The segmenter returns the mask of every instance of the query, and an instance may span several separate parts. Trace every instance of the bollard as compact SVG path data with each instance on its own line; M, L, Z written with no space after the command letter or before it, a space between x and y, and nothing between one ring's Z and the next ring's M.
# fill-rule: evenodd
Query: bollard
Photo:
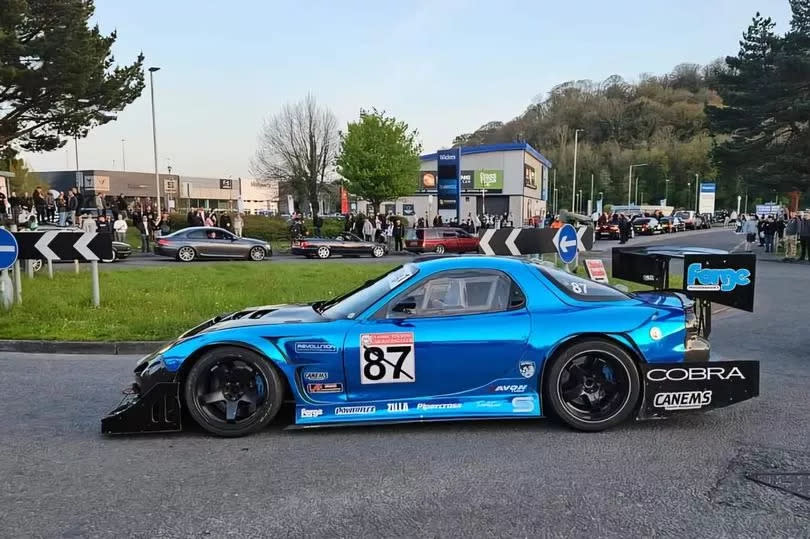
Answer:
M0 303L4 310L9 310L13 303L14 298L13 285L7 269L5 269L0 272Z
M34 277L33 265L33 260L26 260L26 272L29 279L33 279Z
M49 279L53 279L53 263L51 259L49 259L47 260L48 268L48 275Z
M94 307L100 307L100 289L99 284L98 261L93 259L90 263L91 265L92 296L92 298Z
M79 262L78 260L74 260L75 269L75 273L78 274L80 273L80 267Z
M19 260L16 260L13 267L14 279L15 297L15 301L18 305L22 303L22 287L21 285L22 281L21 268Z

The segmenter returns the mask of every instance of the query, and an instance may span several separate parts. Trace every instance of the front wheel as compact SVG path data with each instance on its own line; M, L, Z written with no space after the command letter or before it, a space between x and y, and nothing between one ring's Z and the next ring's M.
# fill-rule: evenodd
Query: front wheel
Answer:
M264 260L266 256L266 250L262 247L258 246L250 249L249 256L250 260L255 261L260 261Z
M264 428L277 414L282 404L283 385L280 377L269 361L254 352L238 347L219 347L206 352L194 365L186 378L184 388L185 404L191 416L203 429L218 436L235 437L250 434Z
M382 257L385 253L385 250L383 246L377 245L372 250L372 255L374 258L378 258Z
M437 247L436 245L435 252L438 254L444 254L445 252L445 246L443 245L438 245Z
M554 415L574 429L585 431L601 431L622 423L634 413L640 396L640 376L634 360L624 349L613 343L600 339L591 339L567 347L553 359L551 365L544 375L543 388Z

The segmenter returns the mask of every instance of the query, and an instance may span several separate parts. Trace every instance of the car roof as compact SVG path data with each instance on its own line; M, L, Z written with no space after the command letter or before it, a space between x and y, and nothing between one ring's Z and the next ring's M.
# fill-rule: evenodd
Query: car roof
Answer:
M464 256L431 256L419 257L413 260L413 263L418 265L421 270L432 272L460 269L497 269L508 273L512 269L516 270L523 267L529 262L525 259L516 257L499 256L477 255L466 255Z

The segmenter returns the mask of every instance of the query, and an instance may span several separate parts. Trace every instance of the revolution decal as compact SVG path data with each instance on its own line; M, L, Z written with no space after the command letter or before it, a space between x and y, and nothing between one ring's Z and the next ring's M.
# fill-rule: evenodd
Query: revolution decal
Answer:
M666 410L677 410L698 409L704 406L710 405L712 400L712 391L708 390L702 391L689 391L679 392L659 393L654 396L653 405L658 408L663 408Z
M360 339L360 376L361 384L410 383L415 382L415 361L413 333L393 333L361 334Z
M297 342L294 349L296 353L333 353L337 352L337 347L329 343L321 342Z

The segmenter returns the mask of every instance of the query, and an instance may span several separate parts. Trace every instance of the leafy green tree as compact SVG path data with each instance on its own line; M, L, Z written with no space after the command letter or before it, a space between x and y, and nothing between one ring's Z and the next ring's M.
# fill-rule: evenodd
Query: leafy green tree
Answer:
M14 174L14 178L10 178L9 182L11 188L11 192L16 192L19 196L26 192L32 193L36 187L42 187L44 191L50 187L39 175L29 168L23 159L16 158L10 160L10 165L9 170Z
M8 159L18 151L50 151L63 145L68 137L85 136L89 129L115 119L115 114L139 97L143 88L143 55L139 55L135 62L128 66L115 66L111 48L116 39L116 33L103 35L97 26L89 27L89 21L94 12L93 0L0 0L0 153Z
M790 31L783 37L773 33L774 23L757 13L744 35L737 56L726 58L727 69L716 77L714 85L724 105L707 106L706 111L712 133L723 136L714 146L712 156L722 173L730 179L742 177L754 193L767 197L773 192L810 188L810 126L807 121L810 116L810 0L791 0L792 18Z
M359 121L349 123L346 133L342 134L340 153L337 160L338 172L345 178L348 191L369 201L377 212L382 201L391 200L414 193L417 187L421 147L417 140L417 131L409 129L407 124L372 108L372 111L361 110Z

